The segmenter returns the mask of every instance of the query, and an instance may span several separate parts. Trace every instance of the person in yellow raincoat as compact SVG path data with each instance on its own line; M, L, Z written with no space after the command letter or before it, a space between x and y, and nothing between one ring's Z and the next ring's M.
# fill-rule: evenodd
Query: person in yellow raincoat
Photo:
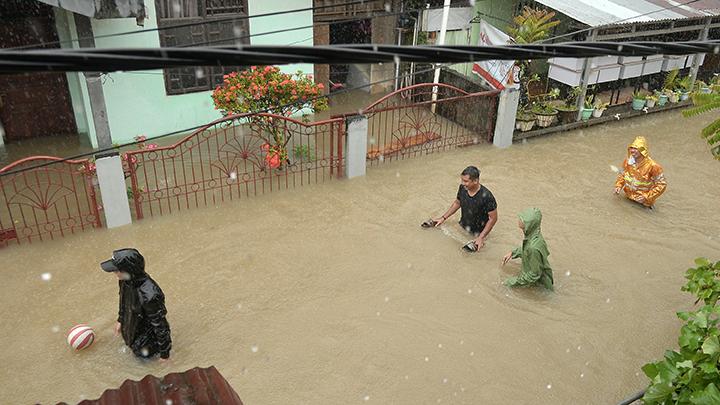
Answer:
M648 208L652 208L658 197L663 194L667 185L662 166L657 163L650 157L646 139L639 135L628 147L628 155L623 164L623 170L618 174L614 191L616 195L623 191L628 199L639 203Z

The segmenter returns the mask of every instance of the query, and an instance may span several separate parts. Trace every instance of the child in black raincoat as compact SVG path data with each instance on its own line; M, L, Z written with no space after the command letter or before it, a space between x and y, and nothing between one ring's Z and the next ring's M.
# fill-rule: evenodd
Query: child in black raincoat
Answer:
M119 307L117 323L115 329L116 336L120 331L125 342L132 350L135 355L142 358L150 358L158 355L162 359L169 359L172 344L170 328L166 318L166 311L163 292L159 286L145 271L145 264L143 256L135 249L127 248L114 251L111 259L101 263L101 267L104 271L113 273L119 278Z

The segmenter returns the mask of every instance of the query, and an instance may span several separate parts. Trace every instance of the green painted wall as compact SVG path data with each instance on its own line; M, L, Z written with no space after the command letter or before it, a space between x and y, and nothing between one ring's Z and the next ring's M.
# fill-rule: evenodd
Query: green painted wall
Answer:
M221 116L214 108L209 91L180 95L166 96L163 74L161 70L135 72L117 72L106 75L103 87L108 117L113 143L125 143L140 134L150 137L203 125ZM92 20L94 35L98 36L157 27L154 0L146 0L145 5L148 16L143 27L137 26L134 18L118 19ZM312 26L312 13L308 11L260 18L250 19L250 35L291 27ZM81 119L88 129L93 146L97 146L84 76L80 74L70 74L71 81L80 87L79 91L70 86L77 117L84 115ZM96 39L96 47L160 47L158 31L138 34ZM313 45L313 28L250 38L250 44ZM249 15L311 7L313 0L287 0L281 1L249 0ZM293 72L299 69L312 73L312 64L282 66L282 71ZM72 14L60 11L66 15L63 23L77 37Z

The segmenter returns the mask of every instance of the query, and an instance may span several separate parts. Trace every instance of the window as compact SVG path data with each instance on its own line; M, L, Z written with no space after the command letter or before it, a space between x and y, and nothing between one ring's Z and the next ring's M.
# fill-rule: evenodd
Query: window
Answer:
M248 20L230 21L219 21L238 16L245 16L247 12L247 0L155 0L159 28L163 28L180 24L197 23L201 24L159 30L160 43L162 47L174 47L226 45L249 44L249 38L238 38L249 36ZM222 83L224 74L244 68L239 66L214 66L212 67L189 67L165 69L164 73L166 92L169 95L183 94L210 90Z

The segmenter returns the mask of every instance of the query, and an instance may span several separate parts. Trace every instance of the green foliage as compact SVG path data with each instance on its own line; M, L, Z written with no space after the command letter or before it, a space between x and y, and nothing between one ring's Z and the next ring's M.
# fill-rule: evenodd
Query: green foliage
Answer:
M541 41L549 37L551 29L558 25L561 21L552 19L555 17L555 12L542 9L536 9L525 6L521 14L513 18L513 25L508 28L508 34L519 44L527 44Z
M640 90L635 90L637 91L634 91L632 96L634 100L635 99L640 100L640 99L645 101L646 97L644 92Z
M691 117L706 113L720 108L720 93L712 93L708 94L696 93L692 95L693 107L683 111L683 116L687 117ZM712 155L717 159L720 160L720 118L718 118L704 128L701 132L701 137L705 139L710 147Z
M720 261L713 264L703 257L695 260L697 267L687 270L685 277L688 281L681 289L697 296L697 302L703 301L704 305L695 311L677 313L678 318L686 323L681 327L678 341L679 351L667 351L662 360L644 365L642 369L651 382L643 397L644 404L720 404L720 373L717 368L720 357L720 331L718 327L720 323L720 306L717 301L720 297Z
M665 78L663 86L663 89L670 90L675 90L678 85L678 74L679 72L677 68L669 72Z
M559 88L553 88L550 92L537 99L537 101L533 103L531 111L536 114L543 115L552 115L556 114L558 110L552 105L551 106L551 101L557 99L560 93Z
M315 161L315 153L311 150L309 145L296 145L293 149L293 154L296 159L300 159L306 162Z

